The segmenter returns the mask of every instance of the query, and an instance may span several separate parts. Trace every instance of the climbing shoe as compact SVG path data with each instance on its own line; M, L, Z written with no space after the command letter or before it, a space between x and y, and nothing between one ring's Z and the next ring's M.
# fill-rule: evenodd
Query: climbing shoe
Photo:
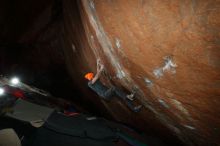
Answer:
M126 96L127 98L128 99L132 101L134 100L134 94L131 94Z
M135 106L133 110L135 112L139 112L141 110L142 106L143 105L137 105L139 106Z

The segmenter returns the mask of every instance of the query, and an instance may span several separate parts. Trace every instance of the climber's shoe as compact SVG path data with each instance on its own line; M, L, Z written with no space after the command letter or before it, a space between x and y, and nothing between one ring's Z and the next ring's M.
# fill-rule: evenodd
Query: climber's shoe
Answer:
M143 105L137 105L139 106L135 106L133 110L135 112L139 112L141 110L142 106Z

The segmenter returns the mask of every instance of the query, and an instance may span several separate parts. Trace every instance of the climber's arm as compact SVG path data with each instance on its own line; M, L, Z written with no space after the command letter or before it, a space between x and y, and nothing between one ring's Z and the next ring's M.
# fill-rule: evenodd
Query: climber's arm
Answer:
M104 65L100 63L100 59L98 59L97 62L97 72L95 76L92 80L91 83L93 84L100 78L101 74L104 69Z

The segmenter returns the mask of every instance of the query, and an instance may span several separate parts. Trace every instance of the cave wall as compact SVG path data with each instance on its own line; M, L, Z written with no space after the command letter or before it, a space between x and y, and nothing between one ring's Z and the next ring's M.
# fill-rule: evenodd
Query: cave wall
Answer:
M220 128L219 130L220 120L219 114L220 94L220 67L219 32L220 18L219 20L220 4L218 1L203 1L199 0L191 1L160 1L142 0L138 1L126 0L115 1L113 0L86 0L78 1L78 5L80 13L80 18L78 18L82 23L77 24L73 21L74 17L73 8L74 2L66 0L64 4L65 39L67 63L75 81L80 86L80 90L87 96L89 91L85 87L86 83L83 79L84 74L89 71L96 71L96 59L100 57L106 68L106 73L102 76L102 81L109 86L113 84L130 92L137 91L138 103L143 104L145 108L140 113L135 114L130 111L120 102L116 100L109 103L101 101L110 114L116 119L133 125L141 129L148 130L144 126L149 124L158 129L168 128L172 132L188 145L215 145L219 142ZM158 120L163 126L158 123L154 124Z
M21 73L24 81L51 91L58 96L69 99L95 113L133 126L153 136L159 137L171 145L179 145L177 138L187 145L218 145L220 137L220 106L220 50L219 45L220 5L219 1L212 0L208 1L201 0L185 1L143 0L64 0L36 1L20 0L14 1L2 0L0 7L0 26L1 30L0 37L0 71L4 74ZM114 85L128 92L136 91L137 99L134 103L145 105L141 112L136 114L132 112L120 101L116 98L109 102L103 101L87 87L87 82L84 78L84 74L89 71L96 72L96 58L100 58L105 66L105 73L100 80L108 86Z

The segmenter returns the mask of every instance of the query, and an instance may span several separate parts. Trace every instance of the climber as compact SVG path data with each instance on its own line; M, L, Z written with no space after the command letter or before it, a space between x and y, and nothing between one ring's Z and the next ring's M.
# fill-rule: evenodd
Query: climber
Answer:
M119 89L114 86L110 88L109 88L102 84L100 80L99 79L103 70L104 70L104 64L103 66L100 62L100 59L98 59L97 62L97 72L95 76L94 75L93 73L87 73L85 76L85 78L89 81L88 84L89 87L98 94L98 95L106 100L110 100L114 95L117 97L121 98L122 100L126 102L127 106L133 111L135 112L139 112L142 106L143 105L134 106L132 102L134 99L134 94L132 94L128 95Z

